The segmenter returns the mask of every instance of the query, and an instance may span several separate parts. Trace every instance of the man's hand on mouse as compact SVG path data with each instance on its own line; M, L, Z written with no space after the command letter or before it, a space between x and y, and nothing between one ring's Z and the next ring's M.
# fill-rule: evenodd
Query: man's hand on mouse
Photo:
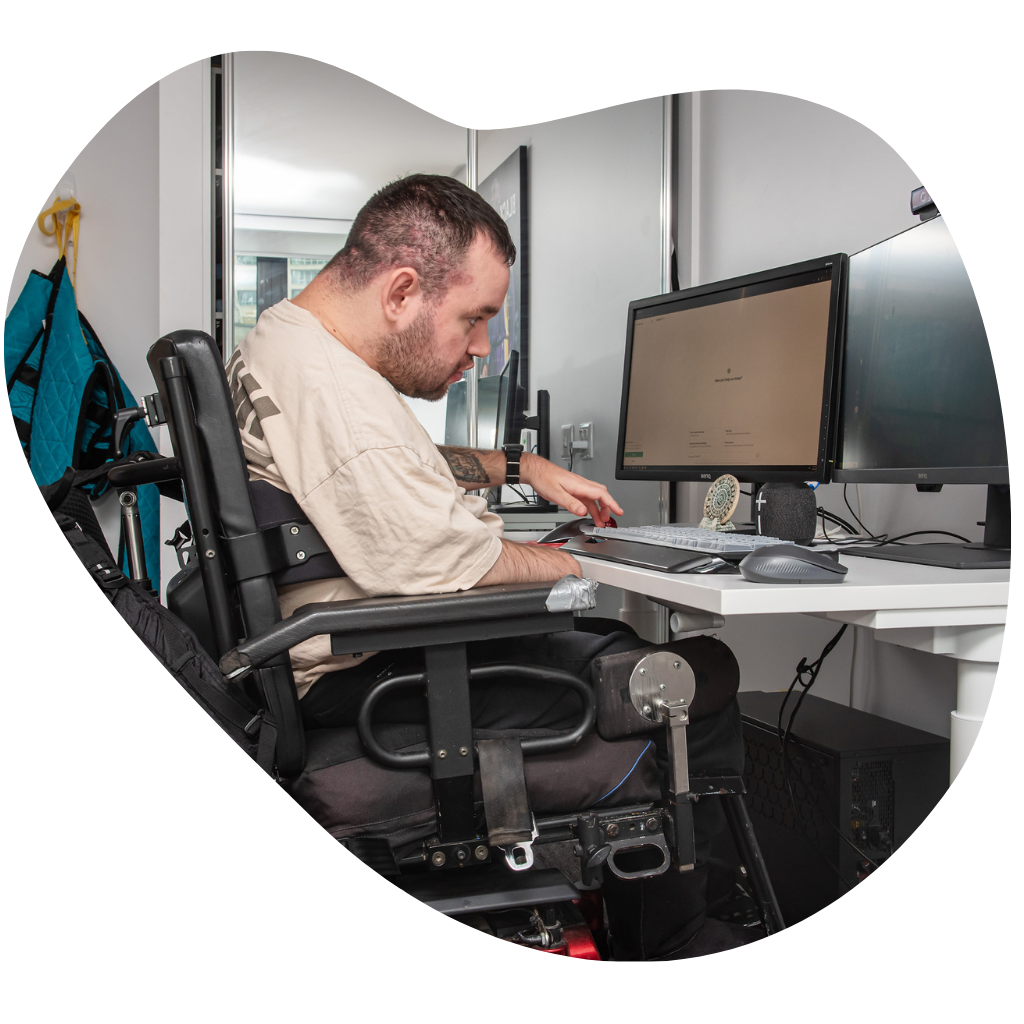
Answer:
M545 499L555 503L580 516L589 514L596 526L605 526L611 514L623 515L624 511L615 501L603 485L570 472L536 455L524 453L521 464L520 479Z

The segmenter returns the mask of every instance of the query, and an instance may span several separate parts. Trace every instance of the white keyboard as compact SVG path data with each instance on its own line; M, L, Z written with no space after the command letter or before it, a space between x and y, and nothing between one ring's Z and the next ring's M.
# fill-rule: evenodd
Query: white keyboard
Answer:
M725 552L747 552L759 547L794 543L771 537L718 531L693 526L673 525L610 528L593 526L581 528L585 534L678 549L686 549L710 553Z

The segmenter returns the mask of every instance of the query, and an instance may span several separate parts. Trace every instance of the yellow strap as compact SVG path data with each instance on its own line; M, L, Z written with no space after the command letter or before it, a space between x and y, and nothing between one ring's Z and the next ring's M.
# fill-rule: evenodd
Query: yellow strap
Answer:
M76 276L80 214L82 206L74 199L61 200L57 199L51 207L41 213L37 220L37 225L44 235L56 238L60 256L65 257L68 243L72 244L73 256L71 278L74 287ZM47 218L51 221L52 227L47 226Z

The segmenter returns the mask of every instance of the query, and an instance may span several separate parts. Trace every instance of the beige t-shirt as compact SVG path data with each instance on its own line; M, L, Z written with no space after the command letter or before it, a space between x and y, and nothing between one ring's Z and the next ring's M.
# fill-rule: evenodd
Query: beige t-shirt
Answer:
M278 590L284 618L306 603L375 596L444 593L471 588L493 565L501 551L502 519L488 511L483 497L468 494L456 482L449 466L403 399L385 379L331 335L311 313L286 299L264 312L228 363L227 372L250 478L265 481L292 494L344 570L347 577L290 585ZM354 655L332 656L328 636L317 636L290 651L299 697L325 672L349 667L357 661Z

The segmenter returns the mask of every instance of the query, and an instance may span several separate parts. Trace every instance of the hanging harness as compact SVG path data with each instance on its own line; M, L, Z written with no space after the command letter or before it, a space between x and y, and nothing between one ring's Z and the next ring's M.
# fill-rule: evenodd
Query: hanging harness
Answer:
M113 458L112 433L114 411L137 404L87 320L77 309L74 290L67 268L67 258L63 253L48 276L33 270L5 324L4 356L8 395L18 436L36 483L43 487L60 479L69 468L78 471L96 469ZM138 491L139 510L147 554L147 572L155 587L159 585L159 498L155 485L146 485ZM145 423L135 422L127 436L123 453L157 450ZM104 474L83 487L95 500L109 487ZM78 228L67 222L60 239L62 250Z

